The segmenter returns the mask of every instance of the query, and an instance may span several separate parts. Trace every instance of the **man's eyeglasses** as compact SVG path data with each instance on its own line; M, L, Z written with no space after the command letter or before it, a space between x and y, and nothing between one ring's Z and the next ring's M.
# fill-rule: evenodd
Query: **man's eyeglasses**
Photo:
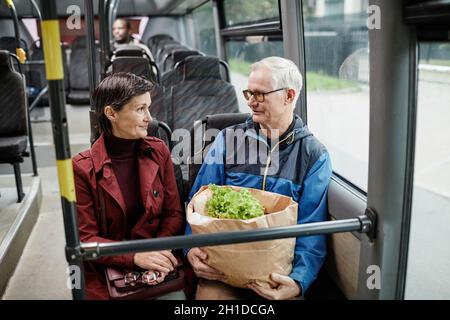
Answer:
M253 96L256 101L261 103L264 102L265 98L265 95L275 92L287 89L288 88L281 88L267 92L259 92L248 90L248 89L243 91L244 96L246 100L251 100L249 99Z

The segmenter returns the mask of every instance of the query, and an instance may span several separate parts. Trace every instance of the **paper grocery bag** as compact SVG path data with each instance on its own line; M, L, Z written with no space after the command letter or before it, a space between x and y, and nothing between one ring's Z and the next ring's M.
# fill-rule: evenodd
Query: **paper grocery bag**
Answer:
M207 263L212 267L222 272L226 275L225 283L237 287L245 288L248 283L255 282L266 287L272 287L276 285L270 278L270 273L274 272L284 275L289 275L291 271L295 245L295 238L255 242L206 247L202 248L208 255ZM247 220L233 219L220 219L207 216L206 209L206 202L212 195L212 191L207 186L203 186L193 197L187 208L187 220L191 227L193 234L200 234L244 230L250 230L266 228L288 226L297 224L298 204L289 197L270 192L247 188L254 197L261 202L265 209L265 215ZM242 188L231 186L222 186L236 190Z

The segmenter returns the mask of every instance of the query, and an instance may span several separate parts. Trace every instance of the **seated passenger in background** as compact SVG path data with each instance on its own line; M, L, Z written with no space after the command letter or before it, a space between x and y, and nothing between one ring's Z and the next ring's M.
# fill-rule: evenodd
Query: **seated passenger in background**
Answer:
M332 171L329 155L325 147L311 133L298 115L294 114L294 109L302 87L302 76L293 61L278 57L269 57L253 64L248 81L248 89L243 92L246 100L253 113L246 122L226 129L219 133L211 147L198 174L190 194L190 199L203 186L211 183L219 185L229 185L261 189L292 197L299 205L298 224L327 220L327 190ZM326 256L326 238L323 234L318 236L298 237L296 241L292 271L289 276L273 273L270 278L279 285L273 288L266 288L253 283L248 286L250 290L234 288L219 281L225 276L207 264L207 254L199 248L193 248L188 251L187 257L200 281L197 290L197 299L210 299L247 298L252 297L249 293L254 292L265 299L290 299L302 296L317 276ZM235 159L237 143L231 143L233 150L227 150L229 144L225 142L227 130L241 130L248 140L257 139L260 143L248 143L249 150L243 151L245 159L239 163L229 163L228 159ZM278 167L269 175L265 170L265 163L255 163L249 158L259 154L257 147L266 146L268 150L278 152ZM188 224L186 234L192 233ZM256 260L254 268L259 265Z
M120 46L127 45L135 45L143 48L152 61L154 61L153 55L148 47L144 44L132 36L131 24L128 20L119 18L114 21L112 31L114 39L114 46L116 49Z
M105 78L94 91L93 96L96 112L96 118L101 134L89 150L82 152L74 157L73 162L77 203L76 201L80 238L81 242L97 242L104 243L116 241L142 239L179 235L184 227L184 220L179 198L170 152L162 140L147 136L147 127L152 119L149 110L151 103L150 91L153 85L148 81L131 73L115 73ZM108 299L109 295L104 277L103 266L136 267L159 272L156 282L162 282L166 276L177 264L177 260L170 250L154 252L145 252L106 257L90 262L85 262L85 273L86 295L87 299ZM171 292L164 298L177 299L186 299L183 291Z

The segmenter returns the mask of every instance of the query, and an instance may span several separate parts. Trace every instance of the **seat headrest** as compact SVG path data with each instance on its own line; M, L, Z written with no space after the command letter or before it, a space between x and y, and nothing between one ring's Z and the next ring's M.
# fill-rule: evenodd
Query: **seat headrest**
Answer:
M12 65L9 51L5 50L0 50L0 70L6 70L13 71L13 69Z
M152 76L153 74L151 71L149 62L146 58L142 57L117 57L112 62L112 73L123 72L129 72L144 78L148 80L154 80Z
M173 63L174 65L179 62L185 59L186 57L191 56L199 55L201 54L197 51L193 50L176 50L172 52L173 56Z
M141 57L144 55L146 55L145 50L141 47L137 45L119 45L114 52L114 56L119 57L132 56L137 57Z
M184 62L184 80L215 79L221 79L219 58L208 56L188 56Z
M238 124L245 122L247 118L248 118L250 114L248 113L223 113L221 114L209 115L204 118L204 120L206 123L207 127L206 129L214 128L215 129L222 130L225 128Z
M162 40L166 39L173 40L173 37L167 34L157 34L152 36L148 39L150 39L154 41Z

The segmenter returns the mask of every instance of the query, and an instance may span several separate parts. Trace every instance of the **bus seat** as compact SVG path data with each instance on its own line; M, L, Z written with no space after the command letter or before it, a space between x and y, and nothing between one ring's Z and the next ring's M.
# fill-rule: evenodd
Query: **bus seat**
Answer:
M168 147L171 152L172 149L172 142L171 140L172 132L168 125L164 122L153 119L150 123L147 130L147 135L158 138L164 141ZM181 208L184 209L184 204L185 200L184 193L185 195L183 182L181 169L179 164L173 162L174 171L177 184L178 191L180 199Z
M151 92L151 97L152 103L151 101L150 111L152 118L161 121L165 123L167 123L168 114L167 113L164 103L164 89L161 85L157 84L155 84Z
M184 60L187 56L198 55L202 55L199 51L195 50L178 49L174 49L170 51L170 53L166 55L162 63L163 74L174 69L175 65L180 61Z
M180 44L169 44L171 45L167 45L162 51L160 51L159 61L158 59L158 64L161 70L164 72L168 70L165 65L165 62L168 57L173 51L178 50L190 50L192 49L188 47Z
M157 67L153 61L149 61L147 56L142 55L143 51L141 48L141 56L135 54L137 53L125 49L124 51L133 54L133 56L123 56L124 52L120 51L118 56L114 55L109 72L113 73L122 72L129 72L142 77L152 82L154 85L151 92L151 101L150 113L155 120L167 122L167 114L164 105L164 89L159 83L159 72Z
M159 42L163 40L174 40L173 37L167 34L158 34L151 36L147 41L147 45L152 52L156 53L156 50Z
M88 73L88 59L86 47L86 41L85 36L79 36L74 41L71 46L70 60L69 65L69 82L70 88L67 97L67 102L71 104L89 104L90 102L89 82ZM99 54L96 50L96 70L100 70L99 61Z
M178 41L176 40L167 39L159 41L155 48L154 55L155 60L158 64L159 62L161 57L161 53L164 49L165 48L170 45L180 45L182 44Z
M27 117L26 108L27 108L25 87L23 77L15 71L8 51L4 50L0 50L0 84L0 98L2 102L2 107L0 110L0 163L8 163L13 164L18 198L18 202L22 201L24 195L23 190L20 169L20 163L23 162L23 157L27 155L26 151L28 139L27 136Z
M152 58L147 54L146 50L141 47L134 45L130 45L128 46L122 46L115 51L111 60L112 73L123 72L129 72L137 75L147 79L155 83L159 83L159 70Z
M156 65L145 58L141 57L117 57L112 62L112 73L123 72L129 72L144 78L153 82L154 83L158 83L158 75L151 69L156 68Z
M198 55L202 55L201 53L195 50L174 50L168 57L166 63L166 71L162 74L161 79L161 84L166 88L182 80L180 75L177 79L177 75L183 74L181 73L177 73L177 70L175 70L175 66L179 63L183 61L186 57L191 56Z
M235 113L239 113L237 98L234 87L229 83L221 79L219 59L215 57L197 56L190 56L185 59L181 69L183 73L182 81L166 90L165 99L165 104L168 109L168 118L169 124L173 130L180 128L189 129L200 114Z
M203 133L210 129L216 129L220 131L230 126L245 122L250 115L247 113L224 113L220 114L208 115L200 121L196 121L190 131L191 141L191 152L188 160L186 161L188 165L188 179L186 186L187 192L189 192L195 180L202 163L199 163L206 155L213 141L206 141ZM195 145L201 145L200 150L196 150ZM201 152L201 158L199 155ZM201 138L199 143L199 138Z

